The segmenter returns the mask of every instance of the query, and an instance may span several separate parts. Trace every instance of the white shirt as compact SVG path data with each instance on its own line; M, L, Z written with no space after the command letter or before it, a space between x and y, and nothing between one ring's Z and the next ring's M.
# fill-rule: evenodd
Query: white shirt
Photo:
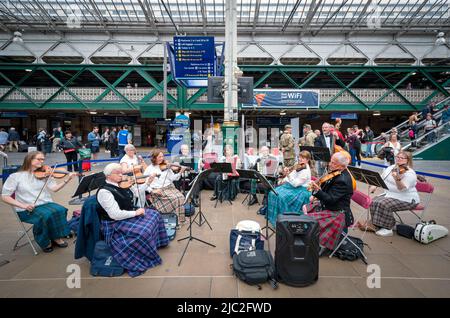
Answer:
M406 202L410 202L415 201L415 203L420 203L420 198L416 189L417 177L415 171L410 168L405 173L400 176L402 177L401 182L407 187L401 191L397 188L395 180L392 176L391 172L396 165L391 165L384 170L382 177L387 185L388 189L385 193L385 197L397 199Z
M300 171L293 170L287 177L285 177L283 181L290 183L293 187L297 187L302 186L306 188L309 184L311 181L311 171L309 165L306 165L306 168Z
M136 165L140 164L139 163L137 156L135 156L132 158L125 154L120 161L120 164L125 163L127 164L128 168L131 168L131 165L137 166Z
M331 135L326 136L325 134L324 137L326 143L327 149L328 147L331 151Z
M121 220L129 218L136 216L136 211L121 210L117 202L114 198L113 194L109 190L103 189L98 190L97 198L98 202L107 213L110 218L114 220ZM106 180L106 183L116 186L119 184Z
M154 189L158 189L166 187L173 184L173 181L176 181L180 179L181 175L180 173L175 174L172 169L168 168L167 170L163 171L158 167L160 166L153 165L149 165L144 172L144 175L149 175L154 174L152 173L160 174L160 176L155 178L152 182L148 187L147 190L151 192Z
M45 183L47 179L38 179L34 177L34 175L26 171L20 171L10 175L4 184L2 190L2 195L6 196L10 196L15 192L15 198L18 202L29 204L33 204L38 195ZM57 184L52 177L48 182L46 188L44 188L38 200L35 205L40 205L48 203L53 202L51 195L51 189ZM15 207L16 211L24 211L24 209L19 208Z

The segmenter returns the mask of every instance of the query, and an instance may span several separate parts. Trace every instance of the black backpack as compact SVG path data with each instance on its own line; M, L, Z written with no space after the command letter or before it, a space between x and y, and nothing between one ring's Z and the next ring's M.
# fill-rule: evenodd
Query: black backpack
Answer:
M251 251L243 251L238 254L233 254L233 270L235 275L240 279L250 285L257 285L259 289L262 289L260 285L268 281L275 290L279 285L275 279L275 269L273 259L271 254L264 250L253 250Z
M366 244L359 238L350 236L348 236L343 238L343 241L339 248L336 251L334 255L340 259L343 260L347 260L352 261L356 260L360 258L366 265L367 263L363 256L361 252ZM349 241L351 240L354 243L359 247L359 249L353 244Z

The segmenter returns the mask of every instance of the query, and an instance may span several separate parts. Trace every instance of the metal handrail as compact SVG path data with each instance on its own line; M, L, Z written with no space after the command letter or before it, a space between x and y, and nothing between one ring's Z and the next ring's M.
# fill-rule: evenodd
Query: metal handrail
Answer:
M395 127L399 133L399 137L403 137L407 132L408 131L399 132L403 129L402 128L408 125L409 119L405 121L387 131L386 134L390 134ZM437 103L435 107L437 107L450 101L450 97L448 97ZM443 112L444 108L433 114L435 120L441 116ZM417 128L421 128L423 126L426 119L425 118L421 118L417 125L418 125ZM382 139L381 135L375 138L374 137L374 141L378 141ZM421 113L417 116L421 117Z
M408 143L404 146L403 145L402 150L406 150L411 147L414 142L416 145L420 145L420 142L426 138L428 136L433 133L436 133L436 138L437 142L444 134L440 134L444 128L446 128L448 134L448 129L450 129L450 121L442 125L437 127L430 131L424 134L418 138ZM422 147L419 148L415 150L418 150L422 148Z

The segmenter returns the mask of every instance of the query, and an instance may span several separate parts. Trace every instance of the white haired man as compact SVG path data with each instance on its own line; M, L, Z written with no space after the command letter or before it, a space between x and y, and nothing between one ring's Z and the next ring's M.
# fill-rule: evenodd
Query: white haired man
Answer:
M99 206L97 211L102 225L102 230L106 243L111 249L114 258L118 261L121 266L127 270L130 276L134 277L142 274L149 268L159 265L162 261L157 252L158 248L168 245L169 242L163 220L159 212L155 210L139 208L135 209L133 203L133 194L131 190L119 188L119 184L122 179L122 165L115 163L111 163L106 166L103 171L106 177L106 182L97 192L97 199Z
M347 169L348 161L348 157L341 153L336 153L331 158L329 165L329 173L319 181L311 183L312 193L312 201L316 200L316 204L312 204L315 208L308 215L314 218L319 222L320 230L320 237L321 255L325 254L328 250L333 250L336 245L339 241L342 231L353 223L353 216L350 207L350 203L355 185L355 181Z

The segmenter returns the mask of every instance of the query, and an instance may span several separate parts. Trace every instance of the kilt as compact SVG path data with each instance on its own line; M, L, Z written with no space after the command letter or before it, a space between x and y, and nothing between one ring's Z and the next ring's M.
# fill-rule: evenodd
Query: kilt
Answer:
M392 229L395 225L394 212L401 211L405 211L410 210L416 207L418 203L407 202L392 198L380 197L375 197L369 207L372 220L372 224L381 228Z
M292 213L303 214L302 210L302 206L308 203L311 194L304 186L294 187L290 183L285 183L282 185L277 187L276 189L278 196L271 192L269 193L268 198L268 218L270 222L275 227L278 215L288 212Z
M149 193L149 198L151 202L155 209L162 213L176 213L180 222L185 222L184 204L185 198L181 192L176 189L174 185L170 185L162 189L162 195L157 195L153 193Z
M157 252L158 248L168 245L169 241L163 220L157 211L150 209L146 209L145 215L117 221L102 221L102 229L107 245L110 246L113 256L119 263L122 267L126 269L131 277L134 277L142 274L148 269L157 266L163 262Z
M344 229L345 225L345 215L344 213L327 210L323 210L318 212L308 213L307 215L312 217L318 221L320 229L319 237L320 245L321 245L333 251L339 241L341 233Z
M68 236L70 233L70 229L67 223L67 209L61 205L51 202L53 203L48 203L35 207L31 213L27 211L19 211L18 214L21 221L26 223L33 224L33 233L36 243L43 249L45 248L54 240Z

